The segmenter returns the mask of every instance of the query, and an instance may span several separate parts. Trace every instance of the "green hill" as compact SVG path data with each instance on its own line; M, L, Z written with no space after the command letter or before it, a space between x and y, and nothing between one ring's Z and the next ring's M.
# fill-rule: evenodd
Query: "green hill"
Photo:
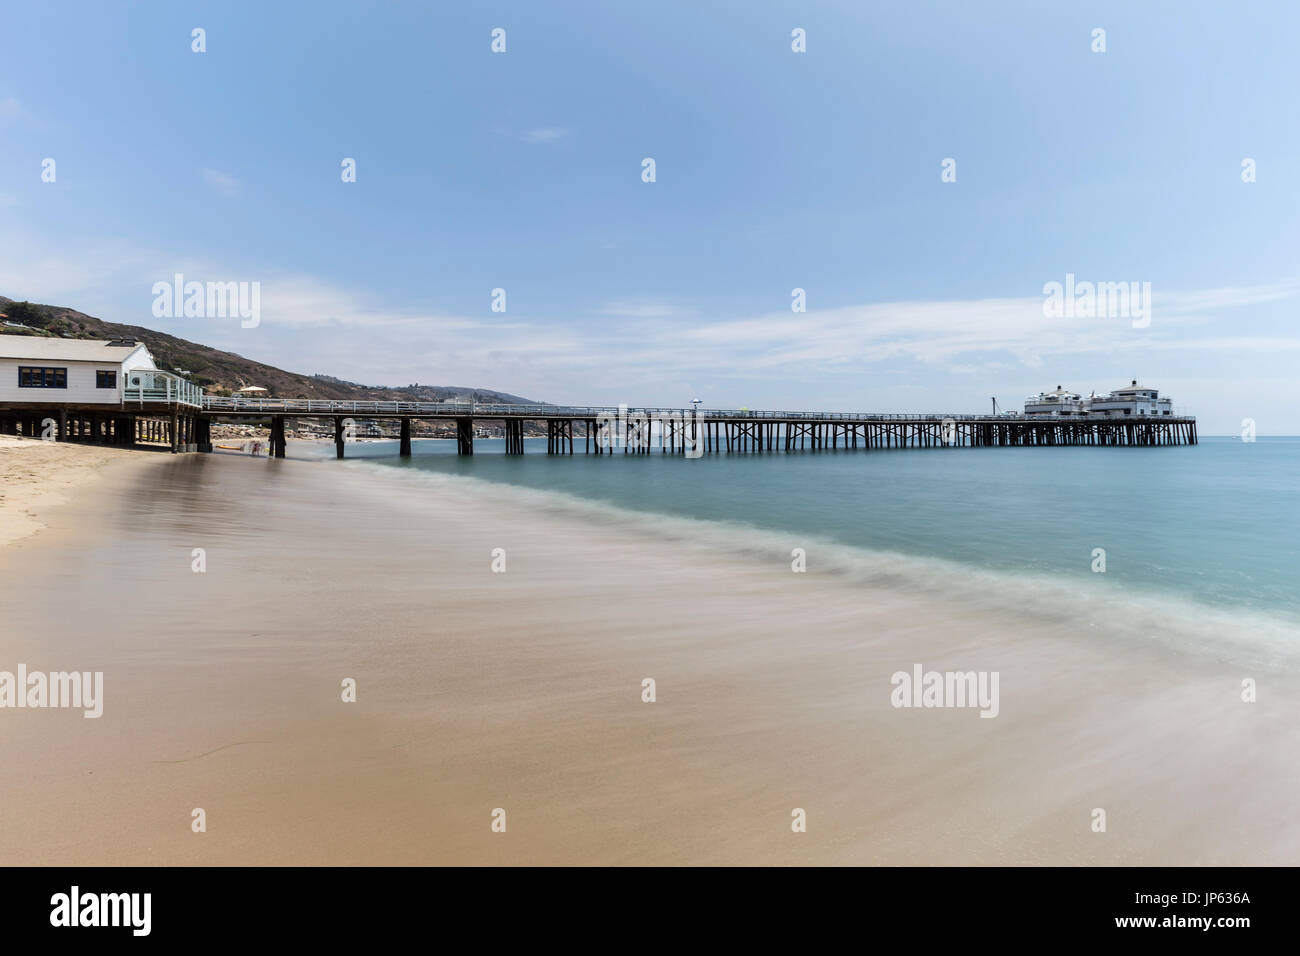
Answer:
M249 384L267 388L270 395L281 398L432 401L461 398L488 403L535 404L533 400L489 389L457 386L415 385L390 387L361 385L330 376L299 374L139 326L104 321L66 307L19 302L0 295L0 310L8 324L0 325L0 333L81 339L105 339L128 338L145 343L161 369L188 371L190 380L217 395L230 392Z

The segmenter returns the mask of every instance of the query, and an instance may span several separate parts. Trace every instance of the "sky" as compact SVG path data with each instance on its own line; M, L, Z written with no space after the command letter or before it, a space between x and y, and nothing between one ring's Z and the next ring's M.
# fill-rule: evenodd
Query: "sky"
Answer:
M0 73L0 294L157 329L290 369L379 385L438 384L492 388L550 402L807 410L982 412L1058 386L1103 393L1136 377L1200 418L1202 434L1236 434L1250 417L1261 435L1300 433L1300 214L1299 4L1288 2L778 2L242 2L48 2L7 7ZM154 285L180 274L188 281L259 283L257 325L224 316L156 317ZM1045 286L1073 281L1150 283L1150 311L1140 316L1047 315ZM343 182L343 160L355 159L356 182ZM505 52L493 52L493 30L505 30Z

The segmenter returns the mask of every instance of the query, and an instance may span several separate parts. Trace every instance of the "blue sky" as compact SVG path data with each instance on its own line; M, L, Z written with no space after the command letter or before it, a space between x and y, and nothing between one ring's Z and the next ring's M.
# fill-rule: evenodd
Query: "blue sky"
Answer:
M917 411L984 411L992 394L1011 407L1039 388L1112 389L1135 375L1166 390L1211 432L1233 433L1251 416L1262 434L1297 433L1300 276L1298 5L1287 3L772 3L53 3L8 10L0 92L0 293L154 327L301 372L325 372L372 384L438 383L490 387L557 402L656 404ZM253 329L227 318L154 318L152 284L180 271L190 280L261 282L261 323ZM1044 317L1042 287L1069 272L1083 280L1151 282L1152 321ZM357 183L340 181L342 158L357 159ZM490 52L492 28L506 29L506 53ZM192 28L206 30L207 53L191 53ZM807 313L790 311L793 288L806 289ZM657 182L641 182L642 158L655 158ZM793 28L807 31L807 53L791 52ZM944 158L956 159L957 182L940 182ZM491 312L491 291L506 289L507 312ZM1254 159L1258 181L1242 183L1241 161ZM45 157L56 159L56 182L40 181ZM1106 52L1092 52L1095 27L1106 29Z

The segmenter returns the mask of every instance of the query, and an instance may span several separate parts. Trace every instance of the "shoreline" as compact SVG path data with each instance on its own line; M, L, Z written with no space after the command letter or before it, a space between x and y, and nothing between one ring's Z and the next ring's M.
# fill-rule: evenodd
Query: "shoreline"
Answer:
M551 488L544 489L486 478L398 468L384 460L357 458L342 463L345 469L368 471L395 487L438 489L470 486L498 507L524 506L532 515L553 515L562 521L609 527L702 555L722 555L788 571L793 546L805 549L809 569L851 587L862 586L886 592L905 591L921 602L959 606L996 615L1012 613L1041 627L1056 627L1071 620L1108 634L1123 634L1180 653L1189 653L1234 666L1260 666L1300 672L1300 621L1278 611L1213 604L1179 592L1146 589L1091 575L1071 579L1050 571L1023 571L984 567L949 558L864 547L799 530L764 528L722 520L632 508ZM1035 600L1019 606L1006 604L1001 595L1029 589Z
M95 864L988 864L1287 863L1300 856L1300 833L1288 810L1295 800L1296 675L1243 668L1087 630L1086 622L996 613L936 581L927 601L889 586L891 575L791 574L788 561L721 547L675 526L655 535L635 527L659 519L542 508L521 488L469 479L387 480L368 462L333 469L229 456L158 456L164 467L116 474L56 514L64 535L23 553L24 585L64 600L7 607L0 666L104 671L104 717L27 710L0 714L16 764L38 768L32 779L0 783L0 841L13 862ZM987 721L974 710L892 707L890 675L919 663L926 668L1000 673L1001 712ZM1243 674L1269 688L1254 706L1240 703L1237 686ZM103 614L123 592L148 598L128 616ZM1089 814L1100 806L1111 815L1110 835L1091 832ZM488 815L498 806L509 812L508 834L491 833ZM207 810L208 832L189 832L191 808ZM792 807L808 811L808 833L790 832ZM357 680L357 703L340 701L344 677ZM192 573L193 548L206 551L206 573ZM508 570L492 572L493 549L505 549ZM644 678L657 681L657 701L642 701Z

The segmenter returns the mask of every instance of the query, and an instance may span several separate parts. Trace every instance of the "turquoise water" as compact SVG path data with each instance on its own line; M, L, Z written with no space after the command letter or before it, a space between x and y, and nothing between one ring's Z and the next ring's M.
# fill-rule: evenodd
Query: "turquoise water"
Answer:
M397 458L395 442L351 444L347 454L397 468L436 472L557 492L626 509L813 536L872 551L944 559L983 569L1101 582L1093 570L1095 548L1105 549L1104 585L1179 597L1221 608L1252 609L1300 622L1300 587L1297 583L1300 522L1300 438L1272 438L1251 443L1208 437L1199 446L1163 448L1015 448L813 452L713 455L690 461L679 456L545 456L545 439L528 439L525 457L505 457L501 440L478 440L473 458L456 457L454 441L416 441L412 459Z

